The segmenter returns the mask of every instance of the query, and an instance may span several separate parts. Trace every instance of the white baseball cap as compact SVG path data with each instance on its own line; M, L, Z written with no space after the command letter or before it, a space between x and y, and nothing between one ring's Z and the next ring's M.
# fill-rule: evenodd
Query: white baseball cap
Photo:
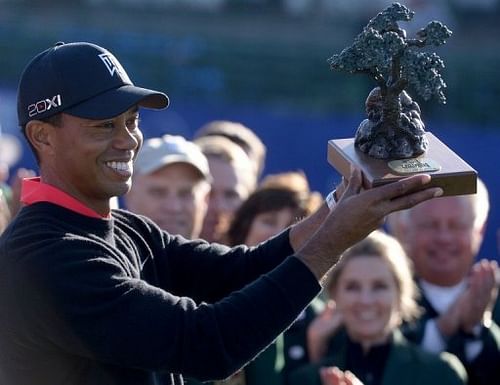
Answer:
M211 181L211 175L209 169L208 162L205 156L201 151L198 145L190 141L187 141L184 137L176 135L163 135L165 136L148 139L144 142L142 147L135 162L134 171L139 174L148 174L156 171L165 166L176 163L184 163L189 164L199 171L203 178Z

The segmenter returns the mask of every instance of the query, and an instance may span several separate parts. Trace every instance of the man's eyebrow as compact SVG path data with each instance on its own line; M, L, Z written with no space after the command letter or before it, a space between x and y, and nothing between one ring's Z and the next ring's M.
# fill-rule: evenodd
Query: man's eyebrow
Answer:
M134 114L139 112L139 106L137 105L133 107L128 111L130 114Z

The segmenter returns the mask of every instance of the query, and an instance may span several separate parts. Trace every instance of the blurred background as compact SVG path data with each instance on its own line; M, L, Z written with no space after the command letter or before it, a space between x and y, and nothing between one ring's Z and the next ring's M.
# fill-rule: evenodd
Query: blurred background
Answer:
M19 157L11 160L11 174L19 167L36 168L34 160L18 132L15 94L20 73L30 58L58 41L89 41L106 47L118 57L136 84L165 91L171 98L171 106L163 112L143 111L142 127L146 137L170 133L191 137L195 130L210 120L221 119L240 121L254 130L268 147L268 154L265 174L300 169L305 171L313 188L325 194L341 179L326 160L328 139L351 137L364 117L364 100L375 83L367 76L331 72L326 59L351 44L368 20L393 2L382 0L86 0L62 1L0 0L0 129L4 137L19 137L23 150ZM496 153L500 147L500 119L497 105L500 98L500 0L411 0L400 1L416 13L412 22L400 24L411 36L431 20L443 21L454 32L446 45L433 49L447 64L443 76L448 85L446 106L434 100L426 102L413 95L420 105L426 127L476 169L489 188L491 201L490 219L481 256L500 259L500 171Z

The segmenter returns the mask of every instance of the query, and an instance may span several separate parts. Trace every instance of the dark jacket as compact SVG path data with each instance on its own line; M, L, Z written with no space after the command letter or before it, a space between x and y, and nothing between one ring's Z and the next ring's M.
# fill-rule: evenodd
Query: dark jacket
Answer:
M500 378L500 328L494 320L488 327L483 327L478 338L482 341L483 346L481 352L470 362L466 359L465 350L465 343L475 337L459 332L452 336L447 340L446 351L451 353L458 357L464 365L467 371L470 385L488 385ZM439 316L423 292L420 301L420 305L424 310L423 315L415 322L405 325L404 329L404 333L407 338L415 343L420 345L423 340L426 322Z
M242 366L264 348L295 319L299 313L317 294L320 288L314 276L303 263L292 255L287 231L253 250L243 247L232 249L219 245L210 245L203 241L189 241L162 231L148 219L122 210L113 210L111 219L98 219L85 216L50 203L36 203L22 209L0 239L0 385L69 385L182 384L182 374L206 380L226 377Z

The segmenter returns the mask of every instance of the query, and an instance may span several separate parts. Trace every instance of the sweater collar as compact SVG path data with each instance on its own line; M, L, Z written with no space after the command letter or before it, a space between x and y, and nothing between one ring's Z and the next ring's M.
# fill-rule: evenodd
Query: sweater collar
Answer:
M110 218L110 214L105 216L101 215L75 198L61 190L51 185L42 182L39 176L32 178L26 178L22 180L21 197L21 204L30 205L39 202L49 202L83 215L95 218Z

